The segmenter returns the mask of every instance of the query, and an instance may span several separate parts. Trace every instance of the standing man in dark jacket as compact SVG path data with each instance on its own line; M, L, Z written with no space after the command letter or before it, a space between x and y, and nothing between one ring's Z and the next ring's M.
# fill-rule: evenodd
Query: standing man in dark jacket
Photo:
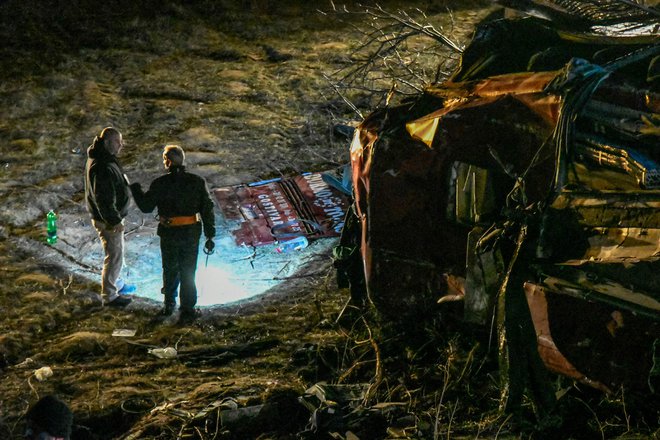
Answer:
M123 220L127 213L129 202L129 192L128 181L116 157L123 147L123 140L122 135L116 128L106 127L95 139L87 151L88 158L86 163L85 184L85 197L87 209L91 215L93 224L100 238L104 252L101 289L105 305L124 307L132 300L119 294L121 290L126 291L130 290L129 286L125 286L120 277L124 256L124 224Z
M214 249L215 223L212 201L204 179L197 175L187 172L184 165L185 154L182 148L176 145L167 145L163 152L163 162L168 173L152 181L147 193L143 192L139 183L129 185L139 209L145 213L152 212L154 208L158 207L159 224L157 233L160 237L162 258L164 307L161 314L165 316L171 315L175 308L177 292L180 284L180 322L187 325L196 318L195 307L197 300L197 293L195 283L195 276L202 225L204 234L206 238L205 251L210 254Z

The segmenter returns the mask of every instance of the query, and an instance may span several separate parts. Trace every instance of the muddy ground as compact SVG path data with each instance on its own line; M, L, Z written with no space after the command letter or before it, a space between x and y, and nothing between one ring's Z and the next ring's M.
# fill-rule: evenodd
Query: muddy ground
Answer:
M326 247L277 286L252 300L204 309L201 319L190 327L154 319L160 305L152 299L138 298L125 310L102 308L99 295L100 249L82 202L82 173L86 148L101 128L112 124L123 132L126 146L120 159L131 180L147 183L160 173L160 153L164 143L179 143L187 150L189 168L205 177L212 188L338 167L348 161L348 140L333 131L336 124L353 124L360 119L347 100L365 114L379 100L366 89L347 90L340 97L326 77L356 62L352 55L365 36L358 30L366 16L328 13L333 3L246 1L45 2L8 0L0 3L0 101L0 373L0 438L22 438L24 411L41 396L54 393L70 404L75 416L75 438L173 439L178 438L518 438L499 409L495 357L474 335L430 329L416 352L390 353L367 318L349 304L349 291L337 288L331 257ZM574 438L657 436L657 420L630 416L625 395L607 397L558 381L558 391L574 399L568 405L576 422L565 427ZM427 13L428 20L465 45L475 24L492 10L486 2L387 2L382 5L389 10L418 7ZM349 401L356 411L339 415L325 406L312 418L310 407L299 402L306 389L321 383L359 386L358 398ZM60 240L55 247L44 244L44 216L52 208L61 214ZM458 57L449 50L428 54L428 65L451 69ZM148 250L134 235L127 238L128 264ZM149 350L173 346L179 354L173 359L159 359ZM128 221L142 227L145 219L134 206ZM133 337L112 336L116 329L135 329Z

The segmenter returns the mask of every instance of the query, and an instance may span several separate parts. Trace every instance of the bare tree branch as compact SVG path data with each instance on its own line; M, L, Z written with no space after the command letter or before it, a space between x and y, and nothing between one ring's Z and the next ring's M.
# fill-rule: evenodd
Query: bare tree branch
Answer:
M351 109L361 117L363 113L351 99L359 95L361 103L369 105L368 111L388 100L392 93L401 96L417 95L428 85L449 75L441 68L445 60L457 58L463 50L462 46L436 26L426 14L419 9L388 11L379 5L369 6L358 4L356 10L351 10L345 5L339 6L331 1L331 12L321 12L332 16L338 21L361 36L360 43L351 51L345 66L325 76L334 90ZM453 17L449 13L442 19L453 23Z

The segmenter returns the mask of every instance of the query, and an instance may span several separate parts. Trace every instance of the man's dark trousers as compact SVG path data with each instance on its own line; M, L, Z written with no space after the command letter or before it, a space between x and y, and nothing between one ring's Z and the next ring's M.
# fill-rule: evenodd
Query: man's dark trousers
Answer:
M177 290L180 284L180 309L184 312L192 312L197 302L197 294L195 284L195 275L197 264L201 226L188 226L167 228L160 233L163 274L163 287L162 292L165 297L165 304L174 306L176 302Z

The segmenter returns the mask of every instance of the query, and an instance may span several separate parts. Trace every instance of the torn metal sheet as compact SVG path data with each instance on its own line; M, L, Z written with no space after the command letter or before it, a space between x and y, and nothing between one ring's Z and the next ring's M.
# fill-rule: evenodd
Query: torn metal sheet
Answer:
M548 313L548 305L545 291L541 286L531 283L525 283L524 288L537 338L539 354L547 367L553 371L567 376L605 392L612 392L605 385L595 380L589 378L584 374L576 369L559 350L552 337Z
M226 219L238 221L238 228L232 232L238 245L262 246L270 244L297 236L305 236L310 239L340 236L348 203L348 196L325 182L322 173L306 173L292 178L280 178L248 184L219 188L213 192Z
M586 193L582 191L565 191L557 195L551 206L562 218L563 230L556 230L555 237L547 239L542 235L540 246L547 255L558 252L549 250L561 242L561 238L557 239L557 235L567 235L565 230L574 229L580 232L584 246L580 248L573 242L573 253L564 255L563 263L576 265L588 262L601 262L606 263L617 262L629 264L644 260L653 261L660 259L660 198L657 191L639 190L624 192L613 191ZM601 180L591 179L596 183ZM546 244L552 241L556 244ZM590 173L595 174L597 169Z
M625 309L653 320L660 322L660 294L652 291L646 292L637 285L634 289L625 286L618 282L603 277L598 274L579 267L567 266L551 266L539 269L543 284L547 291L611 305L619 309Z
M624 39L636 41L648 41L657 36L660 25L660 12L644 2L605 0L582 1L578 0L529 0L525 1L497 0L502 5L525 11L531 15L543 19L553 21L563 27L562 32L568 38L583 42L595 42L614 41Z
M457 88L458 84L449 84L441 86L430 86L425 92L432 96L446 98L445 104L442 108L420 118L407 123L406 128L412 137L423 142L431 148L435 134L442 118L450 113L477 107L488 106L501 99L512 98L517 100L544 119L554 124L558 117L560 102L559 97L547 95L544 91L548 84L559 75L559 71L552 72L507 74L485 79L470 87L472 91L466 96L465 88Z

